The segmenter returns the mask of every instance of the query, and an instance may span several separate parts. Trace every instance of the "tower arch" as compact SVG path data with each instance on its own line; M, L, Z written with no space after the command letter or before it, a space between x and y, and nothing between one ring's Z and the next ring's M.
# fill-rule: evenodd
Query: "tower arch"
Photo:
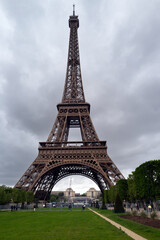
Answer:
M108 189L108 182L106 182L106 178L99 172L96 169L86 165L80 164L71 163L69 164L62 164L56 167L51 168L43 174L37 179L36 183L33 184L33 188L29 189L35 192L35 197L39 198L41 200L48 200L51 192L53 188L58 182L66 177L73 175L80 175L88 178L97 184L97 185L103 194L104 189Z

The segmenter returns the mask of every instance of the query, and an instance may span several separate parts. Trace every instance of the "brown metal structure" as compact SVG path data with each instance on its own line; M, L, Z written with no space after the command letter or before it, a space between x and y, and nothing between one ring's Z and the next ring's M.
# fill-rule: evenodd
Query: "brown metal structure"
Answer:
M57 182L63 178L70 175L83 175L93 180L98 185L102 192L123 177L123 176L119 170L107 154L107 150L106 141L100 141L97 134L90 117L90 104L85 101L81 74L78 39L78 31L79 23L78 16L75 15L75 11L73 9L73 14L69 19L70 35L69 44L68 59L65 83L63 95L61 103L57 105L58 113L54 124L46 142L40 142L38 156L14 187L33 191L38 199L45 200L49 198L52 189ZM69 131L70 128L80 128L82 139L82 141L70 142L68 141Z

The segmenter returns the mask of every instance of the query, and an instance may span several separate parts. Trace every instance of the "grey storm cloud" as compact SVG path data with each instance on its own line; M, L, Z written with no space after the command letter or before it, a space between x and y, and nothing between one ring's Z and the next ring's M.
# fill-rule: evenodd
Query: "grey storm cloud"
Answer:
M100 139L107 140L109 155L122 172L126 176L142 163L149 160L160 158L160 72L159 68L160 56L160 17L159 12L160 4L158 0L151 1L147 0L124 0L92 1L76 0L76 12L79 16L80 23L79 36L80 53L83 82L86 100L91 104L91 116ZM0 183L13 186L33 161L37 154L38 142L46 140L57 114L56 106L61 100L65 78L67 59L69 35L68 19L72 12L72 1L55 0L51 1L47 0L12 1L2 0L0 4L0 31L1 35L0 42L0 124L1 128L0 141ZM85 178L73 176L73 187L82 192L95 185ZM69 180L64 179L58 183L55 189L67 188ZM73 134L78 137L77 133Z

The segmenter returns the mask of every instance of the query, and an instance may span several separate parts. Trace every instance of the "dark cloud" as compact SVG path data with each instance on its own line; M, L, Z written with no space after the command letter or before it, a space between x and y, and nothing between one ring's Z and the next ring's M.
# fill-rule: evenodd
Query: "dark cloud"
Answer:
M159 106L160 98L160 74L159 70L160 52L159 46L160 38L159 26L160 22L159 8L160 4L158 0L152 1L147 0L133 1L122 0L118 1L81 1L76 0L76 11L80 18L79 39L82 75L86 99L91 105L91 115L99 137L108 142L108 153L125 176L143 162L152 159L158 159L160 155L159 147L160 143L160 110ZM1 128L1 137L0 141L1 151L0 161L1 165L0 176L0 184L14 185L19 178L33 161L37 154L38 142L46 140L57 115L56 104L61 101L65 77L69 35L68 18L72 13L72 1L47 1L37 0L31 1L17 0L13 2L6 0L0 2L0 30L1 34L0 45L0 84L1 106L0 114ZM83 192L83 186L88 180L74 177L73 185ZM59 189L63 185L67 188L68 180L59 184ZM85 181L81 186L77 183Z

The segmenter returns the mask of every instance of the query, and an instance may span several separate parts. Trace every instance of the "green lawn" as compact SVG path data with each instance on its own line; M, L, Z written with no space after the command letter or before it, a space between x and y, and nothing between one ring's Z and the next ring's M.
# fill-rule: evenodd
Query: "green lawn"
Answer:
M123 240L132 239L129 237L120 230L116 228L90 211L80 211L76 210L70 211L66 210L60 211L55 210L53 211L28 211L6 212L0 212L0 240L53 240L91 240L112 240L112 239Z
M119 217L117 216L121 214L115 214L110 210L98 210L99 213L105 216L118 223L127 228L140 235L149 240L160 240L160 229L152 228L154 227L147 226L140 224L136 223L136 222L131 221Z

